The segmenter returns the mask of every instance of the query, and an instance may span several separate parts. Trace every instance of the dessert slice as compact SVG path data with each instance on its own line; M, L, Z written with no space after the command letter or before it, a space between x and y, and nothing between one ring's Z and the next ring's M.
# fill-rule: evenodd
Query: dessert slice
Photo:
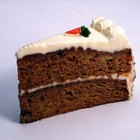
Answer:
M42 40L29 44L22 48L16 53L18 69L19 89L19 99L21 111L20 118L20 123L28 123L55 115L72 111L83 108L85 108L103 104L121 101L128 100L132 95L133 82L135 77L134 62L131 46L122 28L116 25L111 21L107 19L103 18L95 18L89 27L82 26L59 35L58 35Z

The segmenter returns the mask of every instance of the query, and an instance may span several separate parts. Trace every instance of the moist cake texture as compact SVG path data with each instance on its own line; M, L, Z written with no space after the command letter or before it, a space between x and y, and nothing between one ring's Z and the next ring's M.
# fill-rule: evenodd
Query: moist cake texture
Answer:
M63 113L65 113L79 109L109 103L127 100L131 98L132 94L133 82L135 77L134 60L131 46L125 34L123 29L119 26L114 24L111 20L106 19L102 17L94 19L89 27L82 26L59 35L57 35L29 44L18 50L16 54L17 60L18 69L19 89L19 99L21 111L20 118L20 123L27 123L31 122L52 116Z

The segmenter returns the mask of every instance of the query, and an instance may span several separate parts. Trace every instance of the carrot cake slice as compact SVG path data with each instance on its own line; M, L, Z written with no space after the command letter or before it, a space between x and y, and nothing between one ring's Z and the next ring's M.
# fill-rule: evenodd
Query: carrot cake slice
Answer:
M102 17L98 17L93 20L90 26L82 26L58 35L34 42L27 45L18 50L16 54L17 59L19 87L19 99L21 112L20 117L20 123L27 123L31 122L52 116L59 114L68 112L76 110L83 108L92 107L97 105L122 101L128 100L132 95L133 82L135 77L134 60L131 46L125 34L123 29L119 26L113 23L112 21Z

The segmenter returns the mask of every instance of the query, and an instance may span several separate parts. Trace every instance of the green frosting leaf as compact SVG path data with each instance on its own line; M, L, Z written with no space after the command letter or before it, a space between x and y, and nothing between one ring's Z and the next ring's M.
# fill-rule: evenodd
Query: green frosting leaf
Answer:
M80 35L84 36L85 37L89 37L89 36L91 33L87 27L83 26L81 26L81 30Z

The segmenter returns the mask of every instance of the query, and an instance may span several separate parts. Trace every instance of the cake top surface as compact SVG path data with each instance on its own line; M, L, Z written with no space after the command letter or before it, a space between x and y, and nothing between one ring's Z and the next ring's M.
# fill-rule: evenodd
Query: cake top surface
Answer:
M126 48L131 48L131 46L125 34L123 29L119 26L114 24L111 20L106 19L103 17L99 17L94 19L89 27L82 26L72 30L66 32L59 35L55 35L55 36L40 40L36 42L31 43L19 49L16 54L17 59L20 59L27 55L35 54L38 53L45 54L51 52L57 51L58 50L62 50L67 48L74 47L76 48L81 47L85 50L88 48L95 50L102 51L110 52L113 53L114 51L118 51L122 50Z

